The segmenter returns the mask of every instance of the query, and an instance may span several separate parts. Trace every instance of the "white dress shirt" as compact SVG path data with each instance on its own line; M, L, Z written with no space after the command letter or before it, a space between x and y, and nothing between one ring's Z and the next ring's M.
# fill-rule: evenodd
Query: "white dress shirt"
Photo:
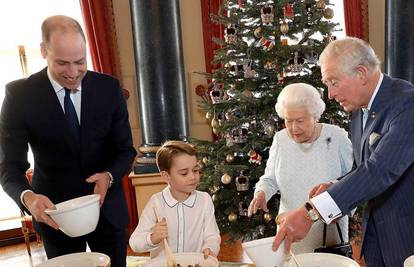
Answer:
M313 205L320 214L322 220L329 224L334 220L344 215L343 214L333 199L327 191L326 191L321 194L315 197L310 200ZM381 73L380 77L378 81L375 89L373 95L372 95L368 104L367 109L370 110L373 102L377 94L383 79L384 75Z
M160 218L166 218L168 229L168 242L173 253L186 252L202 252L205 248L209 248L212 252L218 255L221 240L219 230L215 219L214 210L214 206L210 196L205 192L195 190L184 202L178 202L171 194L169 185L161 192L154 194L146 205L139 219L139 223L130 238L129 243L132 249L137 252L143 252L150 251L151 258L157 257L163 255L163 249L157 245L152 244L150 237L151 237L152 229L157 222L155 209Z

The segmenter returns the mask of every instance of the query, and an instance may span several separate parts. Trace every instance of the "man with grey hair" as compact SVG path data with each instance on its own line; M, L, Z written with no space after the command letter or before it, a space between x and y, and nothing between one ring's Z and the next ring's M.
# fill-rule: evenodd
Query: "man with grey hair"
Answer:
M340 178L334 183L322 184L314 187L309 194L309 202L280 218L280 227L273 244L273 249L277 249L282 240L286 240L285 247L289 249L292 242L297 242L304 238L315 221L321 220L328 224L347 214L358 205L365 203L363 227L363 243L362 252L365 257L367 267L389 267L402 266L405 259L414 253L414 229L412 225L414 218L414 122L414 87L411 83L382 74L379 67L380 63L372 48L365 42L356 38L349 37L330 43L321 54L320 59L323 82L327 85L330 99L336 99L347 112L352 112L351 139L353 144L354 164L352 171Z
M25 79L16 80L6 85L6 96L2 107L0 121L0 181L4 189L22 209L34 216L34 227L41 236L48 258L86 250L86 244L94 251L104 253L111 257L111 266L126 266L126 227L128 223L128 213L122 186L122 177L129 172L136 152L133 147L126 103L122 95L119 81L110 76L87 70L85 36L77 21L69 17L59 15L47 18L42 25L41 55L47 60L47 67ZM53 209L56 203L94 193L100 195L100 217L95 231L86 235L72 238L57 230L59 226L45 213L45 209ZM25 171L30 167L27 158L28 144L32 149L35 163L31 185L26 178Z

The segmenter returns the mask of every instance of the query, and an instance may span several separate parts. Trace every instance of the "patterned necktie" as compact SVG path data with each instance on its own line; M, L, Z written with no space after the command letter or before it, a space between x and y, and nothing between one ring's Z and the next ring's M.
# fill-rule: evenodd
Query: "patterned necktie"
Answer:
M369 109L362 108L362 128L363 132L366 124L366 122L367 121L369 114Z
M80 127L78 119L75 108L72 101L70 97L70 89L64 88L65 92L64 103L64 107L66 120L70 130L78 142L79 142L80 138Z

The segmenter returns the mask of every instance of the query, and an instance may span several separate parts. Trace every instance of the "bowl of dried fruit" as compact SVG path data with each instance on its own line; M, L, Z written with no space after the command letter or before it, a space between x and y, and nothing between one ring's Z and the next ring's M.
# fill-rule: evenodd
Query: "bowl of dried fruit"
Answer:
M204 255L201 253L173 253L174 257L176 261L176 267L218 267L218 260L210 255L207 259L204 259ZM144 266L147 267L165 267L166 265L166 260L163 256L158 258L154 258L147 262Z

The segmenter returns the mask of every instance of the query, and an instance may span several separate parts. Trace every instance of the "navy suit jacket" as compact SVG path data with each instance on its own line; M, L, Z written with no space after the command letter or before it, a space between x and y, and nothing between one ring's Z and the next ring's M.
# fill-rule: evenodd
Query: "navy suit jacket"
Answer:
M80 196L93 193L94 184L85 183L85 179L98 172L108 171L113 175L114 183L108 190L101 212L116 228L124 228L128 223L128 213L122 186L122 177L129 172L136 152L133 146L126 104L121 91L119 82L110 76L88 71L82 82L81 117L81 143L75 141L65 123L65 115L54 90L47 76L47 68L25 79L17 80L6 85L6 94L2 108L0 120L0 180L4 189L23 210L24 208L20 201L20 195L23 190L30 189L36 193L43 194L50 198L52 202L56 203ZM30 187L24 173L29 167L27 160L28 143L32 149L35 162L32 184Z
M414 253L414 124L414 89L413 85L405 81L384 75L383 81L373 102L364 132L361 128L362 121L361 110L352 113L351 135L355 162L355 168L338 182L331 187L328 191L341 210L343 214L347 214L360 203L368 202L368 210L366 214L364 224L370 219L375 223L379 244L383 259L387 266L402 266L403 260ZM367 249L364 244L363 250Z

